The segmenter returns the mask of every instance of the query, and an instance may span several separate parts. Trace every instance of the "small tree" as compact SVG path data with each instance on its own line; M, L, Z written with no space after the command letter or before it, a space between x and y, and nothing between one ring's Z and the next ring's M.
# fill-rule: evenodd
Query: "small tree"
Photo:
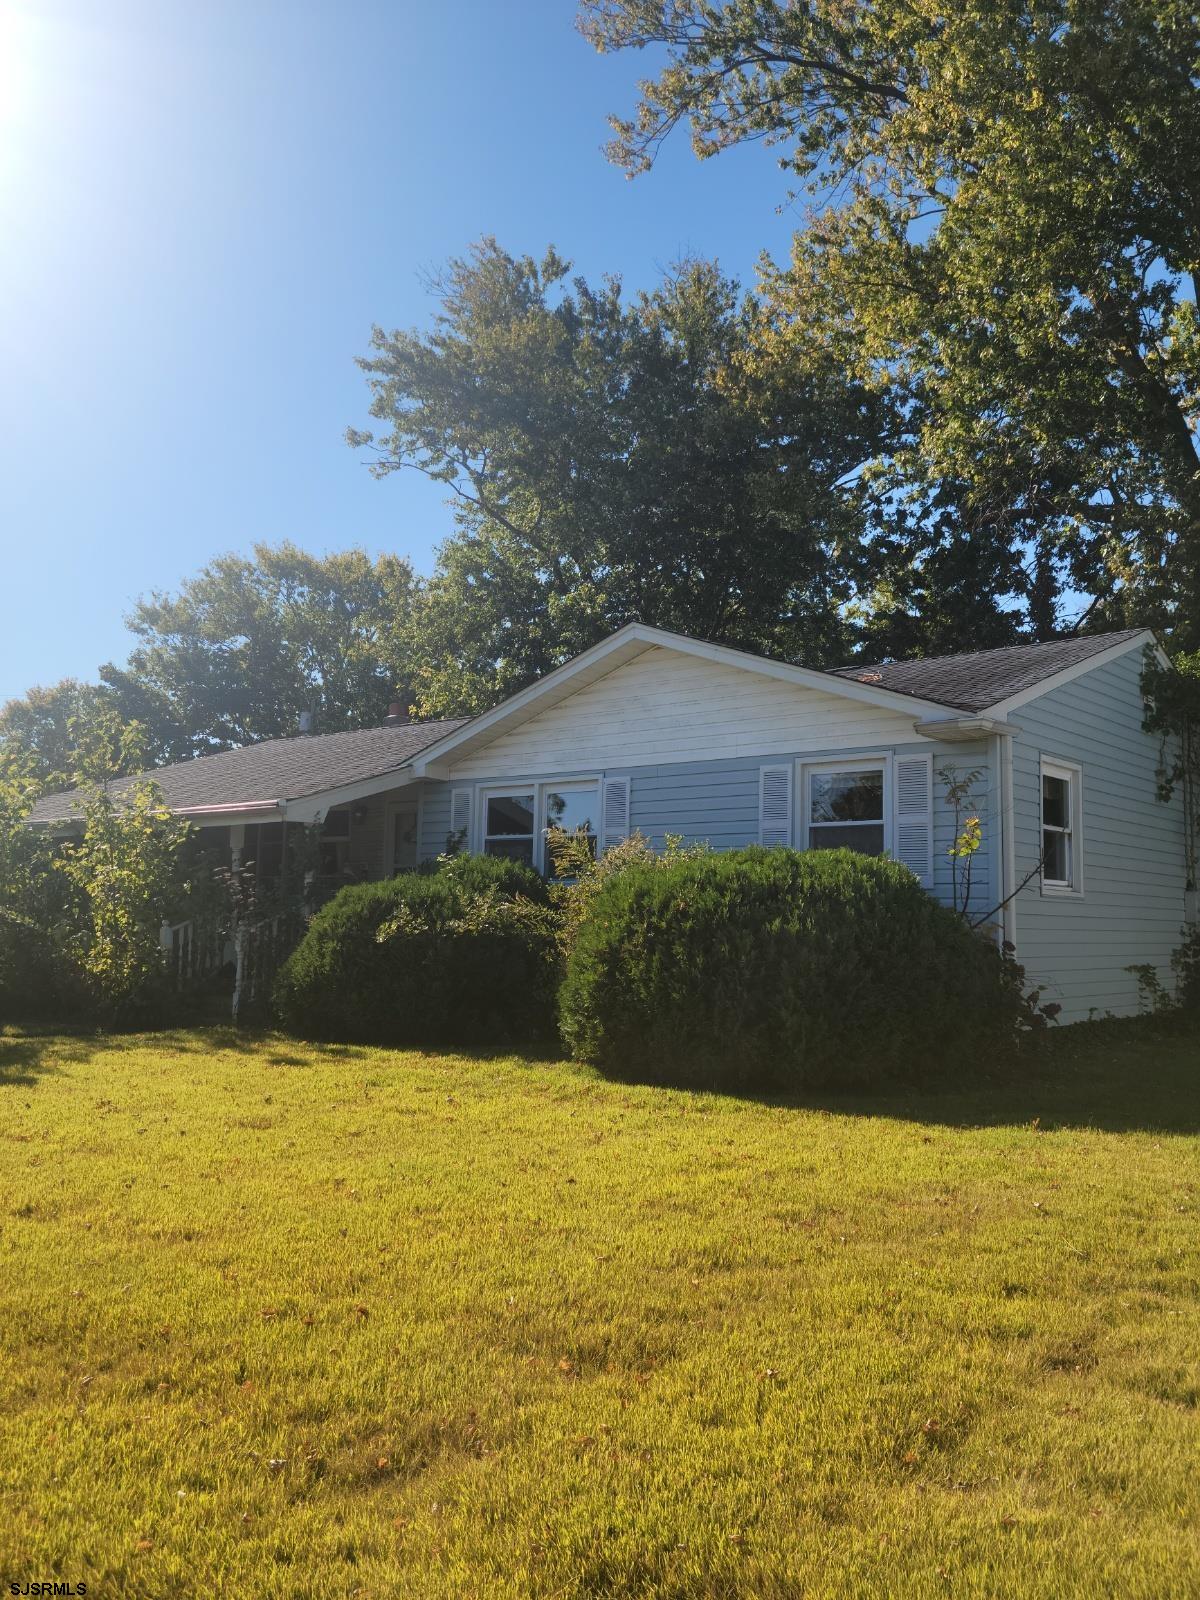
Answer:
M52 847L45 834L28 826L28 815L39 788L38 776L31 761L10 752L0 752L0 1021L45 1005L60 1006L63 986L59 942L64 924L64 887L51 871Z
M109 1021L125 1020L153 1001L163 971L160 944L161 925L179 891L179 856L190 826L169 811L156 784L145 779L115 796L111 788L111 772L132 763L141 732L136 724L123 727L115 717L104 716L87 729L73 729L80 749L80 777L85 794L83 838L65 846L57 862L77 893L80 911L76 957L100 1016Z
M980 768L961 773L952 767L940 768L937 775L944 788L947 801L954 813L954 839L947 852L953 864L951 879L952 909L970 922L969 910L972 891L973 863L983 841L982 821L974 794L974 787L982 775Z

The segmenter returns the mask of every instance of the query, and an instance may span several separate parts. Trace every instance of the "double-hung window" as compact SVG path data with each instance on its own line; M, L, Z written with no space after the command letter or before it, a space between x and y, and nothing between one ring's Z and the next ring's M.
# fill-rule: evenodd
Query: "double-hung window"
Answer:
M536 793L531 791L514 793L489 793L484 797L483 854L523 861L534 866L536 857L535 842Z
M1080 892L1082 887L1080 826L1081 812L1081 772L1079 767L1042 758L1041 767L1041 817L1042 885L1045 890L1063 892Z
M848 763L808 768L805 802L807 809L807 845L813 849L848 848L863 854L880 856L885 850L885 774L883 764Z

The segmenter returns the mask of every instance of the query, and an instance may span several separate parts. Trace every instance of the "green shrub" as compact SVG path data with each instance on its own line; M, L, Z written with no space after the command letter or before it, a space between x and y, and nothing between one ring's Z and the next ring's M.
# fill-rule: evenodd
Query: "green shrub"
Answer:
M554 920L548 908L527 895L502 895L495 879L480 893L460 871L446 871L431 875L407 874L388 881L347 886L319 912L277 978L274 1000L282 1025L306 1037L427 1047L549 1044L554 1039L554 998L559 976Z
M1172 967L1176 985L1175 1001L1178 1008L1190 1017L1200 1017L1200 924L1191 924L1184 929L1182 943L1172 957Z
M922 1078L939 1069L969 1071L1014 1038L1023 1015L1019 969L927 894L902 865L844 851L798 852L757 848L683 858L665 864L635 863L599 886L572 941L561 998L561 1030L576 1056L618 1075L685 1086L790 1090L806 1085L865 1083L887 1077Z
M531 866L523 862L507 858L463 853L457 855L440 857L421 870L454 883L466 894L485 894L493 890L503 898L512 899L520 897L545 905L548 899L547 881Z

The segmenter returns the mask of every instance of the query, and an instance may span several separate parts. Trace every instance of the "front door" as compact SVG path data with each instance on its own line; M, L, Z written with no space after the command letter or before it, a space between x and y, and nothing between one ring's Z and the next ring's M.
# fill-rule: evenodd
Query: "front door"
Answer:
M389 858L388 863L389 875L414 871L418 864L418 807L415 799L409 802L398 803L391 808L389 814L388 844Z

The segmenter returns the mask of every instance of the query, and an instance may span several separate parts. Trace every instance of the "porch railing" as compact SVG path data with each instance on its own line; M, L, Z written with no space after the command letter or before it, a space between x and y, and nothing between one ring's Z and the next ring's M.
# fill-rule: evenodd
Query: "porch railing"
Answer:
M226 967L232 967L234 977L231 1006L234 1023L244 1016L250 1008L267 1000L276 973L302 936L308 919L303 911L293 910L238 924L232 929L194 919L162 926L160 937L165 971L173 987L182 992L197 987Z
M233 957L233 948L225 931L217 926L190 919L176 924L163 924L160 935L164 964L168 977L175 987L182 989L197 984L217 971Z
M232 1015L235 1024L249 1007L266 1001L278 969L295 948L303 934L307 919L302 911L287 911L250 923L241 923L234 935L235 959L235 980L232 1001Z

